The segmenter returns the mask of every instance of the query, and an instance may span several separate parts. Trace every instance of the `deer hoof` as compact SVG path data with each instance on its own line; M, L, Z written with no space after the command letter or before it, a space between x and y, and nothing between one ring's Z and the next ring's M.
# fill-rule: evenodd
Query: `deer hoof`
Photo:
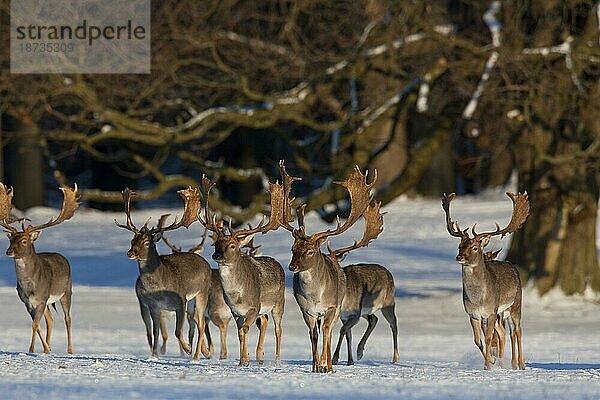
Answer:
M364 352L364 348L360 348L358 349L357 350L357 360L361 360L363 356Z

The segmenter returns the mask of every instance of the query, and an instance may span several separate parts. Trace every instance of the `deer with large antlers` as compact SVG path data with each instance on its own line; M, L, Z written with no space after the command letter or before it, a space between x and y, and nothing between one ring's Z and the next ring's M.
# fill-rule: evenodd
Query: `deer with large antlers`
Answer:
M333 325L340 315L346 291L346 276L337 259L341 254L366 245L379 234L381 226L372 223L379 218L379 205L372 206L372 196L370 192L377 178L376 172L371 184L367 182L367 174L362 174L358 166L345 181L336 183L346 188L350 196L351 209L347 219L342 225L338 217L336 228L311 235L306 234L304 223L304 204L298 210L298 229L291 225L292 218L290 211L293 200L289 198L292 183L300 178L288 176L283 161L279 165L283 184L271 184L271 197L276 192L279 199L276 203L280 210L278 221L282 227L291 232L294 238L292 249L292 258L289 268L294 274L293 283L293 292L308 327L312 348L312 372L333 372L331 352L331 339ZM356 223L361 216L367 219L364 238L350 247L336 250L329 249L329 255L320 251L327 238L343 233ZM319 326L322 326L322 352L319 358L318 345ZM272 209L276 205L272 201Z
M243 252L242 248L252 241L255 234L259 233L264 234L277 228L278 208L272 208L268 223L264 219L254 228L234 229L230 222L227 231L221 220L217 219L216 215L210 216L209 205L210 191L216 185L206 177L202 178L202 186L205 199L205 212L204 219L198 216L199 221L212 232L214 251L212 258L217 262L225 301L230 308L237 325L240 350L240 366L247 366L250 360L247 345L247 333L250 326L256 322L259 329L259 337L256 352L256 358L260 365L264 362L264 342L268 318L266 314L271 313L274 323L276 343L276 363L279 363L282 331L281 322L284 310L285 296L285 276L282 266L275 259L265 256L253 256Z
M482 252L493 236L510 234L519 229L529 216L529 202L527 193L517 194L507 193L514 205L511 220L503 230L497 223L494 231L477 233L474 225L471 229L471 238L468 233L468 229L461 230L458 224L450 218L450 203L455 197L454 193L442 196L442 206L446 215L446 225L450 236L461 238L456 259L462 266L463 296L464 308L470 318L475 343L484 357L484 368L489 369L493 361L491 350L496 330L498 340L499 356L503 357L504 347L504 321L509 325L512 351L512 368L525 369L525 364L522 351L522 333L521 324L522 290L518 269L509 262L492 260L493 254ZM485 338L485 348L481 340L482 330Z
M332 364L337 364L342 341L346 337L348 355L347 365L354 364L352 352L352 337L351 328L358 323L361 317L367 320L368 326L357 347L357 360L362 358L367 340L374 329L378 321L375 313L380 310L390 326L392 332L393 346L393 353L392 362L397 362L399 358L397 338L398 334L395 312L395 286L392 274L383 265L362 263L349 265L343 268L346 278L346 290L341 307L340 318L343 324L341 328L337 345L333 355ZM366 246L373 240L377 238L383 229L383 215L380 211L380 202L373 206L369 205L362 215L365 221L364 231L362 239L350 246L335 250L330 249L330 257L340 260L349 252L355 249Z
M12 219L10 215L11 203L13 194L12 189L6 187L0 182L0 224L8 233L10 244L6 254L14 259L17 282L17 290L19 297L26 307L32 319L32 333L29 352L34 352L36 334L42 343L44 353L51 352L50 343L53 324L53 318L48 306L60 301L64 316L67 334L67 353L73 354L71 335L71 318L70 313L72 290L72 280L70 266L66 258L59 253L36 253L34 242L39 236L42 230L59 224L71 218L79 205L78 201L77 186L72 189L67 187L59 188L63 193L63 201L62 208L58 216L41 225L31 225L25 226L25 219ZM42 316L46 320L46 336L42 336L40 325ZM11 225L17 222L21 222L21 231Z
M140 229L136 228L132 221L130 211L130 201L136 194L127 188L122 192L125 205L126 223L122 225L115 220L116 225L133 233L130 249L127 254L129 258L138 261L139 273L135 288L139 303L141 315L146 328L147 338L152 356L158 357L158 341L161 322L161 312L166 311L174 311L176 315L175 335L183 352L191 354L191 344L186 343L182 336L183 319L189 301L195 298L195 307L187 313L189 323L197 325L200 339L204 336L205 321L204 316L210 287L211 271L208 262L198 254L185 252L159 256L155 245L161 238L163 233L183 227L188 228L195 220L200 207L200 192L196 189L189 188L178 192L184 201L184 209L182 217L165 227L168 214L160 217L156 227L148 228L148 222ZM193 358L198 360L203 340L199 340ZM189 318L193 313L193 321Z

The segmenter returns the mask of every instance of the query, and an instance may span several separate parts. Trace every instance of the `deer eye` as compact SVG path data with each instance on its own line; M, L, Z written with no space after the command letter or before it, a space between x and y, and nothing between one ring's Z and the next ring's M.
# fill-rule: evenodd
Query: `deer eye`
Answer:
M143 241L143 245L146 246L150 245L149 244L149 239L148 241L147 239Z
M307 255L305 256L312 257L314 255L314 251L312 250L307 250L305 254Z
M230 249L235 249L236 245L233 243L228 246Z
M22 245L26 245L27 243L27 239L22 239L21 242Z
M475 251L479 250L478 249L478 247L479 246L476 245L472 246L472 250Z

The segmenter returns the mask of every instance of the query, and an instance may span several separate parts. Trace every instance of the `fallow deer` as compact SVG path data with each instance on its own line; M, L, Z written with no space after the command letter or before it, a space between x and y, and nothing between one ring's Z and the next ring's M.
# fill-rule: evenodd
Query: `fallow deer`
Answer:
M351 209L346 222L342 225L338 216L336 229L316 233L312 235L306 235L304 223L304 204L298 209L298 229L289 224L293 218L289 214L291 204L293 200L289 198L292 183L300 178L288 176L283 161L279 165L283 184L271 184L271 197L275 191L281 199L277 202L283 213L279 219L280 225L292 233L294 240L292 248L292 258L289 268L294 274L293 283L293 292L308 327L312 348L312 372L333 372L331 352L331 339L333 326L340 314L346 290L346 276L335 255L336 249L327 254L320 251L327 238L343 233L356 223L362 215L378 214L379 205L371 206L372 196L370 192L377 178L376 170L372 183L367 183L367 174L362 174L358 166L345 181L336 183L346 188L350 194ZM318 345L319 326L322 326L322 354L319 358ZM276 206L272 200L272 208ZM369 239L364 245L368 245Z
M496 223L496 231L477 233L474 225L471 229L472 239L468 233L468 229L461 230L458 224L452 221L450 215L450 203L455 197L454 193L442 196L442 206L445 212L447 229L450 235L461 239L456 260L462 265L463 299L464 308L470 318L475 343L484 357L484 368L489 369L492 363L491 349L495 330L499 335L499 353L503 354L504 344L504 334L503 321L509 322L512 350L512 368L525 369L525 364L522 351L521 309L522 305L522 289L518 270L513 264L504 261L488 260L493 254L484 254L483 250L493 236L510 234L518 230L527 219L529 212L529 202L527 193L517 194L507 193L513 204L513 211L511 219L507 226L502 229ZM481 330L485 337L485 349L481 341ZM518 349L518 359L516 354Z
M70 265L65 257L57 253L36 253L34 243L43 229L57 225L71 218L79 205L78 201L77 186L72 189L67 187L59 188L63 193L63 202L60 214L43 225L32 225L24 226L25 219L15 220L10 217L11 204L13 193L11 188L7 188L0 182L0 224L8 233L10 244L6 254L14 259L17 282L17 290L19 297L26 307L33 321L32 326L32 333L29 352L34 352L36 333L42 343L44 354L51 351L50 344L53 322L53 318L48 306L60 301L64 316L67 335L67 353L73 354L71 335L71 318L70 313L72 290L72 279ZM45 317L46 327L46 334L44 339L39 325L42 317ZM21 221L21 232L10 224Z
M140 229L136 228L132 221L130 211L130 201L136 194L127 188L122 192L125 205L126 223L121 225L115 220L116 225L133 233L130 249L127 254L129 258L138 261L139 276L136 282L136 293L139 302L141 315L146 328L147 338L152 356L158 357L158 342L161 314L163 310L174 311L176 315L175 334L179 342L181 350L190 355L192 347L184 341L181 334L184 315L189 301L195 298L195 305L193 319L199 330L199 338L203 337L205 324L204 317L210 286L210 267L205 259L195 253L184 253L165 255L159 255L155 245L161 238L163 233L183 226L187 228L193 223L200 208L200 192L196 189L189 188L178 192L184 201L184 211L182 217L168 226L164 226L169 214L161 216L156 227L148 228L148 222ZM193 358L198 360L202 341L199 340Z
M346 291L342 303L340 315L343 325L340 330L338 342L333 355L332 363L337 364L343 338L346 337L348 355L347 362L348 366L354 364L351 345L352 337L351 329L362 317L367 320L368 326L358 345L357 352L357 360L362 359L366 342L378 322L375 313L380 310L390 326L392 332L393 346L393 363L399 360L397 338L397 320L395 314L395 286L392 274L383 266L376 264L361 264L349 265L343 268L346 278ZM368 207L363 214L365 225L362 239L350 246L333 251L330 249L330 257L340 260L350 251L368 245L372 240L376 239L383 229L383 214L379 212L381 204L377 203L372 207Z
M229 307L226 303L224 297L223 290L218 269L211 269L211 283L205 317L219 328L221 345L220 352L220 359L224 360L228 358L227 343L227 331L232 315ZM209 327L207 322L205 329L205 333L208 343L208 352L210 358L214 353L214 345L210 333ZM205 232L200 243L189 250L188 252L201 253L208 229ZM167 238L163 236L163 240L172 251L174 253L180 253L182 249L172 244ZM167 339L166 331L161 324L161 332L163 332L163 347ZM258 248L249 243L250 249L248 254L254 254ZM193 326L190 326L189 340L191 344L193 338Z
M250 325L256 322L260 332L256 352L256 358L260 365L264 362L264 343L267 321L267 314L271 313L274 322L276 342L276 364L280 361L281 338L282 332L281 322L284 310L285 296L285 275L282 267L275 259L265 256L252 256L244 253L241 249L250 242L256 233L264 234L278 228L277 217L277 208L272 209L269 222L265 223L265 218L254 228L233 230L231 220L226 233L224 224L217 221L216 215L210 216L209 207L210 190L216 185L204 176L202 182L203 194L205 198L205 213L204 220L198 215L199 221L212 232L214 251L212 258L218 263L220 280L223 288L224 300L230 308L237 325L240 350L240 366L248 366L250 361L247 346L247 335Z

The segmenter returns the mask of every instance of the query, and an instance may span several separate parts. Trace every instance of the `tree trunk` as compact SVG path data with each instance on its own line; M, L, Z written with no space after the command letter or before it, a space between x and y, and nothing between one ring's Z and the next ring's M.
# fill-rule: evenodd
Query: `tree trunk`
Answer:
M512 241L508 258L519 263L524 281L533 277L537 288L542 295L557 285L567 295L582 293L590 286L594 291L600 291L600 273L596 245L597 208L599 197L599 189L597 179L597 165L584 158L573 158L568 162L548 162L547 158L529 148L524 151L530 154L521 158L520 187L530 189L531 212L527 222L522 230L516 233ZM582 142L569 140L559 133L547 133L552 139L548 144L556 156L567 156L581 150ZM537 164L536 169L530 167ZM539 158L546 160L540 162Z
M36 206L43 206L45 203L45 195L43 173L44 169L43 154L40 140L41 140L39 128L28 115L21 115L19 120L14 120L14 130L8 125L7 130L13 130L13 138L6 147L6 183L10 185L14 188L14 193L13 203L16 208L23 210Z

